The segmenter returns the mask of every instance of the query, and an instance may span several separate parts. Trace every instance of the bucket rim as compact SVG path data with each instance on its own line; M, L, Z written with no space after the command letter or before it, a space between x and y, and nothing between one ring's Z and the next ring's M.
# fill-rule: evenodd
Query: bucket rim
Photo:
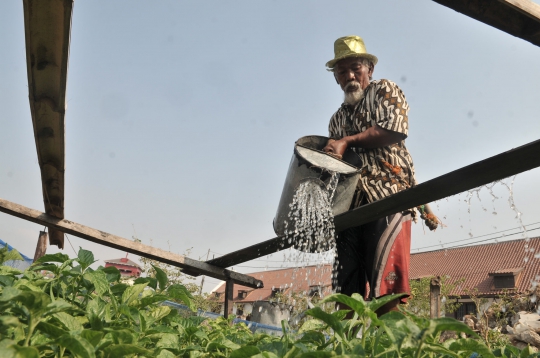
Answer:
M320 168L328 171L328 168L323 167L313 164L309 159L304 157L297 149L299 147L323 154L332 159L342 163L354 170L349 172L345 173L340 172L340 174L347 175L351 175L356 174L360 172L360 168L359 168L348 162L341 159L335 157L323 151L306 146L301 144L295 143L295 147L294 150L295 154L299 156L310 163L314 167Z

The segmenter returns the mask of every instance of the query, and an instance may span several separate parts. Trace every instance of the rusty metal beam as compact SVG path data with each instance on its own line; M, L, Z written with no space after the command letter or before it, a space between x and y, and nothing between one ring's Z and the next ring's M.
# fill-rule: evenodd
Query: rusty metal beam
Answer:
M438 3L486 24L538 46L540 46L540 5L528 0L432 0Z
M64 119L66 107L66 93L71 23L73 4L73 0L23 0L29 97L30 106L39 165L41 172L42 187L45 212L60 219L64 217L65 126ZM50 243L63 248L64 234L50 227L49 232Z
M213 265L146 245L66 220L59 219L42 212L2 199L0 199L0 211L38 224L47 226L55 229L105 246L114 248L158 261L181 268L183 272L191 275L200 275L202 274L222 280L226 280L253 288L263 288L263 283L259 280L247 275L217 267Z
M386 216L472 189L540 166L540 139L533 142L470 165L420 184L412 188L398 193L383 199L336 216L335 221L336 231L341 231L351 227L358 226ZM291 247L293 245L279 237L274 238L222 256L206 262L219 267L229 267Z

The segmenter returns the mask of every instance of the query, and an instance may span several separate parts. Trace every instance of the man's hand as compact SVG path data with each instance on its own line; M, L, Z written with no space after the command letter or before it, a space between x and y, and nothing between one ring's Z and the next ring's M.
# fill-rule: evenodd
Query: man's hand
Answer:
M341 159L345 151L346 151L348 147L348 143L344 138L339 140L330 139L327 144L323 149L323 151L328 153L340 159Z

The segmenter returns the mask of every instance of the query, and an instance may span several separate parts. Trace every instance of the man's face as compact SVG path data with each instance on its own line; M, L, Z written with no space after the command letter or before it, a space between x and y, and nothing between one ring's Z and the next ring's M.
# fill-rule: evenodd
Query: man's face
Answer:
M354 92L360 90L364 90L369 84L371 76L374 68L363 65L360 59L352 57L354 58L347 58L339 61L336 65L334 71L335 77L338 83L344 92Z

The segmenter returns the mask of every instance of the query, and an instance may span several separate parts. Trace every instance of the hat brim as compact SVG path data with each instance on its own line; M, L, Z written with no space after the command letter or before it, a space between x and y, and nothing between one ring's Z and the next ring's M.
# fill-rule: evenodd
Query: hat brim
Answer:
M379 59L375 56L367 53L363 54L353 54L351 53L331 60L326 63L326 67L329 69L333 69L335 67L336 63L340 61L341 60L352 57L365 58L372 62L374 66L375 65L376 65Z

